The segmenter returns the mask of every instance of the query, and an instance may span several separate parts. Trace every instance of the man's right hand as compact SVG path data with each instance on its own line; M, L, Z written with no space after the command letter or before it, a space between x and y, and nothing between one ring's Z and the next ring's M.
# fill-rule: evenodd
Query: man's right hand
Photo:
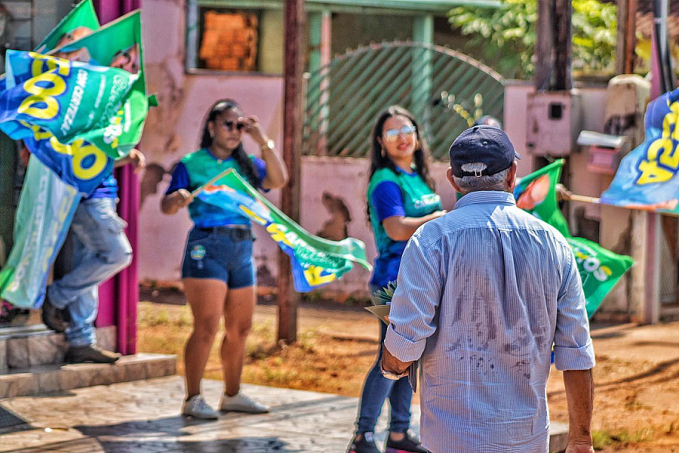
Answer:
M178 191L174 192L173 196L174 198L173 202L177 208L182 208L187 206L193 201L193 197L190 192L185 189L179 189Z

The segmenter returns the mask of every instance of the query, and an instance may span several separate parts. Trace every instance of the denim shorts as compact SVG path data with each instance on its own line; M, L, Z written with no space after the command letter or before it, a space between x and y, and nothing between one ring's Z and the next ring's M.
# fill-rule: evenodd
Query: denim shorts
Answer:
M182 278L213 279L224 281L229 288L236 289L256 285L256 273L253 261L253 238L251 229L223 227L204 228L194 227L190 232L188 238L182 266Z

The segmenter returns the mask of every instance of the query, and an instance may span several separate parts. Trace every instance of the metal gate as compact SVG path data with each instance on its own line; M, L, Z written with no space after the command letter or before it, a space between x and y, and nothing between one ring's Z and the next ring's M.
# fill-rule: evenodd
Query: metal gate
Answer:
M504 79L495 71L472 58L447 48L419 43L397 41L387 43L373 44L350 51L308 75L304 116L303 153L307 155L317 155L363 157L368 153L371 128L378 113L390 105L397 104L411 111L418 120L435 158L443 158L453 140L476 119L484 115L491 115L503 121Z

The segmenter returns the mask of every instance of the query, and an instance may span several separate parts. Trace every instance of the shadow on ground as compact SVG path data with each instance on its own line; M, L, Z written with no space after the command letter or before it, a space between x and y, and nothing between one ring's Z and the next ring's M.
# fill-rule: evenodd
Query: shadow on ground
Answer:
M25 453L34 453L47 451L61 453L83 453L88 452L125 453L196 452L215 453L255 453L276 452L289 453L302 452L275 436L241 436L231 439L220 439L219 436L224 435L225 430L223 425L210 421L189 419L180 416L152 420L93 426L83 425L72 428L82 433L85 438L46 445L34 448L15 450Z

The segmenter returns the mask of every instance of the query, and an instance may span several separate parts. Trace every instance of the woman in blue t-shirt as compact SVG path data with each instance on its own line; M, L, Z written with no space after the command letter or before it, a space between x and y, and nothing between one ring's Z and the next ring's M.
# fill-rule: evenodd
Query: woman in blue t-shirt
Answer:
M185 350L185 367L187 395L182 414L204 419L216 419L218 414L204 401L200 393L200 384L210 351L223 315L225 326L225 335L222 343L221 356L225 387L219 410L258 413L268 412L269 408L240 393L240 381L244 358L245 342L251 326L256 297L256 278L252 252L252 233L249 219L241 214L225 210L192 197L191 192L225 170L233 168L253 186L265 190L282 187L288 182L284 164L255 117L245 118L239 105L231 100L222 100L213 105L204 124L200 149L185 156L174 168L170 185L161 203L161 209L166 214L173 214L187 205L194 227L189 234L182 266L184 290L194 318L193 332L187 342ZM261 146L262 159L247 155L242 144L243 131Z
M434 193L434 186L428 172L429 152L426 143L412 114L401 107L392 106L378 116L372 135L370 179L367 195L367 208L378 251L370 286L371 294L396 279L403 251L408 240L421 225L444 214L439 196ZM386 326L380 321L381 335L380 348L377 359L367 376L364 384L358 417L356 434L349 449L349 453L379 453L373 438L374 428L385 400L389 398L391 409L390 433L387 442L387 452L427 452L420 444L408 435L412 389L407 377L394 381L382 376L380 362L382 354L381 346L386 334Z

